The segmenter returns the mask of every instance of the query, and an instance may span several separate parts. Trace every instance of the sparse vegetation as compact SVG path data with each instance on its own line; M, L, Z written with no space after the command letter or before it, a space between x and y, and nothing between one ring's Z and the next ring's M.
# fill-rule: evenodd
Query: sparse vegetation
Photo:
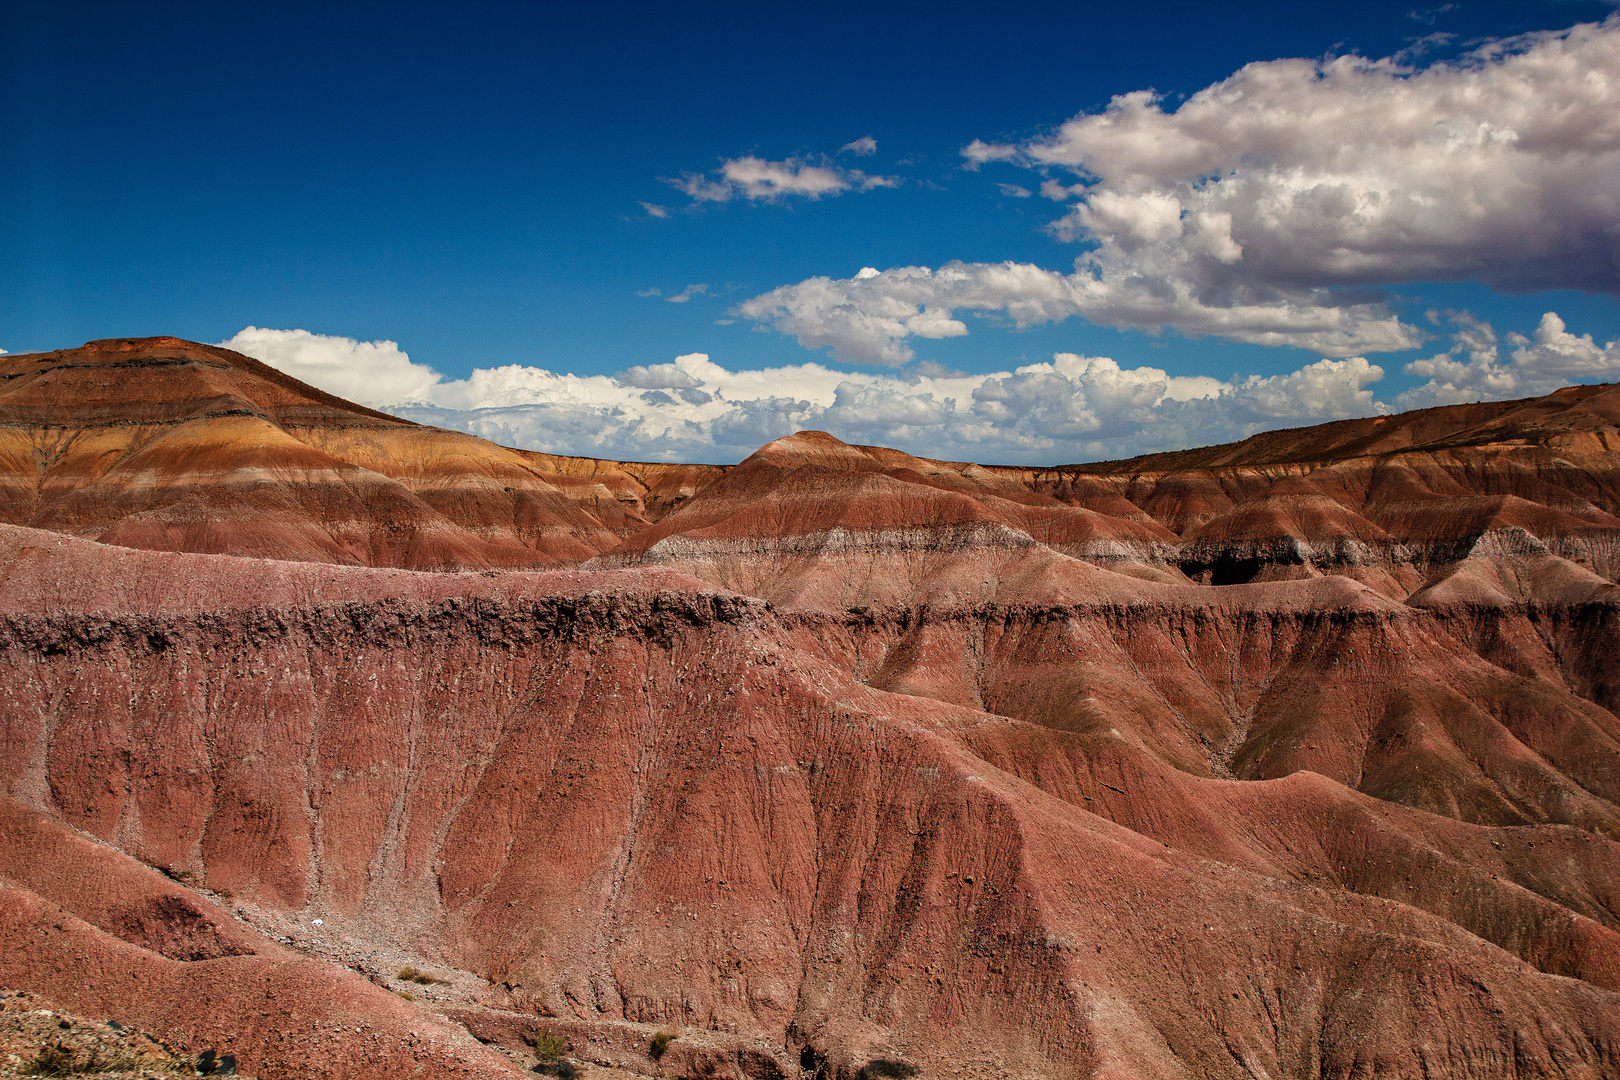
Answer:
M679 1030L674 1028L664 1028L654 1035L649 1048L649 1055L655 1062L661 1060L667 1051L670 1043L679 1038L680 1034Z
M556 1077L560 1080L575 1080L580 1075L580 1071L574 1063L565 1058L559 1058L552 1061L541 1061L534 1066L532 1071L538 1074Z
M21 1069L24 1076L52 1077L67 1077L72 1075L75 1070L76 1061L75 1056L70 1050L58 1044L44 1047L37 1054L35 1060Z
M396 976L399 981L413 982L425 986L432 985L448 981L438 979L411 966L407 966L400 969Z
M184 1062L137 1058L126 1055L104 1057L97 1051L92 1049L84 1060L80 1061L73 1050L60 1044L52 1044L40 1049L34 1060L20 1069L20 1075L33 1077L64 1078L103 1073L145 1071L189 1071Z
M541 1062L553 1062L559 1059L569 1048L568 1039L558 1034L548 1032L537 1035L533 1044L536 1055Z
M883 1058L868 1062L857 1074L857 1080L904 1080L917 1075L920 1071L918 1067L902 1061Z

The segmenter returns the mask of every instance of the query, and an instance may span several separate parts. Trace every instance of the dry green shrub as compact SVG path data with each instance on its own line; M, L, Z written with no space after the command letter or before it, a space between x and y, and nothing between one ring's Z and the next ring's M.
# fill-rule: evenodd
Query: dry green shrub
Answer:
M541 1033L536 1036L533 1044L536 1056L543 1062L552 1062L560 1058L569 1048L568 1040L559 1034L551 1033Z
M448 981L438 979L411 966L407 966L400 969L396 976L399 981L413 982L420 985L427 986Z
M679 1030L675 1028L664 1028L654 1035L649 1048L649 1055L655 1062L661 1060L668 1048L669 1044L680 1036Z

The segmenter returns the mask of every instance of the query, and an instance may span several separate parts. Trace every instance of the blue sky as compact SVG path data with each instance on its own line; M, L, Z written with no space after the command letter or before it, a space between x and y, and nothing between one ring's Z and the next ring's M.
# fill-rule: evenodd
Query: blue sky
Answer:
M1620 232L1601 188L1620 189L1614 146L1584 144L1584 181L1536 159L1515 180L1551 208L1498 235L1481 225L1454 244L1370 241L1355 265L1244 234L1241 209L1228 241L1240 255L1189 254L1195 225L1230 215L1238 182L1317 169L1322 150L1255 163L1256 143L1233 133L1222 186L1147 159L1113 179L1097 172L1126 157L1100 128L1116 95L1156 91L1141 131L1163 140L1197 135L1177 110L1211 86L1259 92L1230 81L1252 62L1398 57L1401 74L1359 74L1361 101L1432 67L1504 81L1513 75L1482 43L1597 23L1586 44L1520 37L1507 53L1602 64L1619 29L1612 4L1565 1L1431 5L1159 4L8 4L0 12L0 133L10 166L0 172L0 347L19 353L102 337L166 333L242 345L244 327L308 336L256 339L264 356L313 381L344 363L369 387L387 382L354 345L395 342L386 372L429 367L448 385L505 367L608 381L560 389L528 375L484 392L421 390L414 415L545 448L622 456L737 457L752 437L810 423L927 452L1002 460L1105 456L1344 413L1535 390L1548 379L1608 379L1620 322ZM1120 369L1209 381L1106 412L1093 381L1061 419L1024 423L1049 393L965 380L1055 363L1055 354L1110 358ZM972 276L1006 263L1050 275L1030 288L1072 290L1087 252L1101 287L1028 319L1001 287ZM655 396L726 396L720 374L763 371L803 407L728 414ZM1451 158L1403 156L1392 143L1385 193L1446 194ZM1364 357L1380 379L1343 367L1312 369L1350 393L1274 401L1294 372ZM613 376L697 354L714 368L616 380L650 415L626 427ZM1121 292L1145 275L1202 297L1159 310ZM1531 84L1575 119L1609 101L1554 102L1571 76L1546 65ZM899 268L964 266L951 287L892 276ZM1331 307L1343 317L1339 345L1296 329ZM1211 420L1196 403L1246 386L1254 400ZM1493 359L1436 377L1435 356L1466 365L1488 323ZM908 302L924 320L884 332L869 321ZM616 426L573 412L559 425L560 392L572 407L620 412ZM1345 137L1379 150L1376 115ZM1348 183L1381 185L1377 159ZM1443 80L1433 80L1438 122L1447 119ZM1266 327L1225 313L1248 302ZM857 379L834 404L840 372Z

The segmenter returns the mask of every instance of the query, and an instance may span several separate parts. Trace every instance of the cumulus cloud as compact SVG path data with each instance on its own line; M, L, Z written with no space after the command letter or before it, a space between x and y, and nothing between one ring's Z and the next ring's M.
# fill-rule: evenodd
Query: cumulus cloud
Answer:
M998 183L997 187L1003 196L1013 198L1030 198L1033 193L1029 190L1019 185L1007 183Z
M702 385L702 380L684 370L677 363L664 363L644 366L638 365L616 374L615 378L625 385L650 390L697 388Z
M1545 394L1570 383L1620 381L1620 338L1599 346L1590 334L1578 336L1568 331L1563 320L1555 312L1546 312L1530 339L1514 332L1507 335L1507 343L1515 347L1509 360L1501 358L1498 338L1491 325L1464 313L1450 313L1456 327L1450 351L1406 364L1406 373L1428 377L1428 381L1396 397L1401 408L1415 408L1478 400L1507 399Z
M665 182L686 194L697 203L711 202L722 203L740 197L752 201L775 202L791 195L814 200L854 190L859 191L898 186L901 180L894 177L867 174L857 169L845 169L826 159L814 162L795 157L773 161L750 155L725 161L714 174L685 173L680 178L665 178Z
M427 366L413 363L395 344L250 328L226 343L337 394L356 385L399 388L394 403L374 393L369 402L409 419L468 432L507 445L558 453L642 460L736 461L769 440L807 428L824 429L852 442L889 445L934 458L1014 463L1054 463L1107 458L1243 438L1261 429L1383 411L1369 389L1384 373L1361 357L1322 360L1290 373L1223 380L1200 376L1174 376L1150 366L1124 368L1111 358L1061 353L1044 362L988 374L968 374L925 361L894 372L847 372L814 363L733 372L698 352L656 364L633 366L613 376L577 376L524 365L476 369L465 379L445 379Z
M1102 113L1078 115L1050 135L1018 148L1032 166L1070 170L1083 181L1079 204L1053 227L1058 236L1097 244L1087 262L1105 276L1127 269L1180 281L1208 294L1473 278L1510 291L1556 287L1620 291L1620 78L1620 16L1602 22L1489 43L1459 59L1416 69L1395 59L1281 60L1255 63L1192 96L1170 113L1149 90L1117 96Z
M639 204L650 218L667 218L671 215L668 208L662 205L642 201Z
M877 142L872 136L868 135L854 140L841 147L840 153L848 152L860 156L870 156L876 152Z
M861 283L818 277L756 297L737 310L844 360L900 364L912 356L907 338L966 332L954 311L1001 312L1017 327L1078 316L1097 323L1306 348L1332 358L1416 348L1427 336L1392 312L1377 289L1401 282L1476 279L1508 292L1562 287L1620 293L1620 77L1619 14L1603 22L1488 43L1458 59L1415 68L1408 57L1260 61L1197 93L1170 112L1151 90L1119 95L1101 112L1078 115L1048 135L1018 144L974 140L961 150L965 169L999 161L1043 172L1040 195L1071 207L1048 227L1056 238L1086 245L1071 274L1018 263L950 263L941 268L899 267Z
M254 357L310 385L371 408L427 400L441 383L441 376L432 368L412 362L395 342L386 340L363 342L352 338L312 333L303 329L279 330L248 326L219 346Z
M1423 339L1377 303L1335 303L1328 297L1269 295L1266 299L1233 295L1210 297L1194 293L1189 283L1140 277L1108 278L1083 265L1070 275L1023 263L967 263L956 261L937 269L909 265L879 272L867 267L850 280L819 276L743 301L733 313L790 334L809 349L826 348L838 360L899 366L915 356L907 339L963 336L969 327L955 316L958 311L996 312L1018 329L1078 316L1107 325L1174 326L1185 333L1267 345L1295 345L1332 357L1414 348ZM1164 227L1161 219L1145 214L1138 227L1149 232Z

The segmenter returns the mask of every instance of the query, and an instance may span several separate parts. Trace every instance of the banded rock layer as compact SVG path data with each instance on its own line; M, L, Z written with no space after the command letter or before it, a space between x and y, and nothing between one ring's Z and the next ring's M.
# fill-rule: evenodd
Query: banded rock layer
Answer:
M1546 398L1357 421L1132 462L1031 471L944 463L800 432L729 468L621 464L526 454L358 410L221 350L151 338L4 360L5 515L0 546L0 980L210 1047L223 1039L253 1075L498 1074L529 1062L539 1033L565 1034L576 1057L651 1074L851 1077L881 1061L959 1077L1605 1077L1620 1073L1620 592L1614 582L1614 389L1581 387ZM446 980L423 987L394 977L407 961ZM656 1062L650 1038L670 1024L684 1032Z
M1570 387L1538 400L1454 406L1258 435L1243 443L1099 464L1024 469L932 461L807 431L777 441L736 467L626 463L531 453L412 423L343 402L237 353L166 337L92 342L78 349L0 358L0 521L134 547L434 570L666 563L717 581L751 564L788 560L780 577L814 579L819 553L839 561L830 576L848 580L862 556L898 555L913 565L930 552L1020 551L1040 562L1053 554L1142 578L1224 584L1332 575L1347 576L1401 600L1471 557L1553 555L1613 582L1620 571L1620 387ZM918 600L913 583L934 576L926 564L910 579L882 573L869 589L789 587L778 595L815 606Z

